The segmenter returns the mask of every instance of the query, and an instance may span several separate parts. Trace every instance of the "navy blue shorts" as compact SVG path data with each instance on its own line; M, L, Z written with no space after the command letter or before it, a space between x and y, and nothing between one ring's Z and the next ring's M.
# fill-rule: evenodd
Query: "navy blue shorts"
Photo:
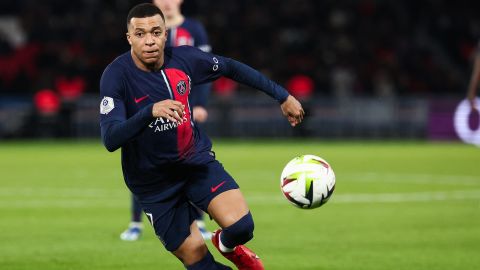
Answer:
M168 174L170 178L169 182L175 183L166 188L158 191L153 194L145 195L135 195L154 228L156 234L167 250L175 252L179 247L190 234L190 227L197 216L195 206L206 212L210 201L216 196L228 190L240 188L236 182L225 170L221 163L216 160L214 160L206 164L193 166L191 165L178 166L172 169Z

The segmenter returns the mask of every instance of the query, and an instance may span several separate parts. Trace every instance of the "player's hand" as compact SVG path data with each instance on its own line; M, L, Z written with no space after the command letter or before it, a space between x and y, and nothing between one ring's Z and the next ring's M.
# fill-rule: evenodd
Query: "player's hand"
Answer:
M207 120L208 116L208 112L207 111L204 107L200 106L194 106L193 109L193 116L195 121L199 123L203 123Z
M163 100L154 104L152 109L152 113L153 117L160 117L165 118L173 122L182 123L183 121L183 117L185 113L185 107L181 102L169 99L165 100Z
M304 117L305 113L300 102L292 96L290 94L285 101L281 104L281 108L283 115L288 118L287 119L293 128L294 127L301 123Z

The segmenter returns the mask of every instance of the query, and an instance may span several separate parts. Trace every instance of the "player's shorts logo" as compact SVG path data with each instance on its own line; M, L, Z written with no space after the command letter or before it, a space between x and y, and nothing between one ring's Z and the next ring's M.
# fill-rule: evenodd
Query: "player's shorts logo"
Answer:
M100 106L100 113L105 115L107 114L114 109L114 103L113 98L105 96L102 100Z
M152 213L149 213L145 212L146 215L152 226L155 224L153 224L154 222Z
M186 93L187 85L186 87L186 82L183 80L182 80L178 82L176 88L177 92L181 95L184 95Z
M217 191L220 187L226 183L226 181L222 181L221 183L215 186L212 186L211 188L211 192L213 193Z

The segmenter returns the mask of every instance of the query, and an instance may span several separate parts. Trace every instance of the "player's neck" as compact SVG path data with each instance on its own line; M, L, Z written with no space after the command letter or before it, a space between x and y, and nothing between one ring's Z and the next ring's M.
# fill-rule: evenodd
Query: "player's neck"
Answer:
M178 14L171 17L166 18L166 27L169 29L177 27L182 24L185 20L185 18L182 14Z

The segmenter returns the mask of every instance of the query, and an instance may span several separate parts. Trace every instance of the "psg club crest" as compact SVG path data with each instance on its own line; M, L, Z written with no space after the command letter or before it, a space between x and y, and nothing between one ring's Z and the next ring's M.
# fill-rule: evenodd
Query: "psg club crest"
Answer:
M176 88L177 92L181 95L184 95L186 93L187 87L186 82L183 80L182 80L178 82Z

